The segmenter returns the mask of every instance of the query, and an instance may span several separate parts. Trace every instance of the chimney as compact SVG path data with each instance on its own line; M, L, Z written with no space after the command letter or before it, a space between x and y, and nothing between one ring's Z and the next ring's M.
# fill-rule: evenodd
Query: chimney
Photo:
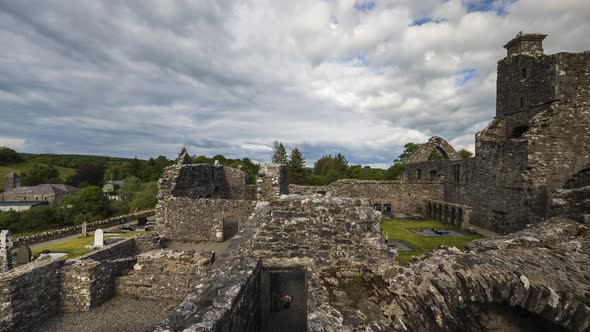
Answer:
M548 35L537 33L524 33L521 31L511 40L503 47L507 49L507 56L523 55L534 56L540 56L544 55L542 42L546 37Z

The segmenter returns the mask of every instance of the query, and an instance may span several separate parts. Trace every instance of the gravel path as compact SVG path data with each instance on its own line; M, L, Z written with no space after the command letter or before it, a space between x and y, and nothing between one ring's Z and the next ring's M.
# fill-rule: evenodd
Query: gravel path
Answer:
M110 332L112 331L123 332L147 331L167 317L168 313L176 307L177 303L164 301L142 300L126 298L120 296L116 296L99 307L87 312L61 314L48 320L43 325L31 331L38 332Z

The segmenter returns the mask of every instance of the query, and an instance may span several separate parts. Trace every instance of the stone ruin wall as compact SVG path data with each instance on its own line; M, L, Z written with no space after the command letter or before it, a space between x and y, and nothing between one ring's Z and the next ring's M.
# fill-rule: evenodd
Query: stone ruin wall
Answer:
M163 239L184 242L216 241L220 242L224 240L227 235L223 228L228 226L235 227L245 221L252 212L256 203L254 201L238 200L206 199L194 199L179 197L173 197L168 199L159 210L159 215L160 221L157 228L158 232Z
M391 204L393 213L410 213L423 212L423 201L427 199L436 200L442 199L442 193L443 187L441 183L431 182L412 183L400 181L383 181L353 180L348 179L344 180L338 180L327 186L309 186L289 185L290 192L301 195L324 194L328 194L335 197L360 198L368 199L364 203L371 207L374 203L384 204Z
M257 175L257 201L270 201L284 195L289 194L289 187L287 177L287 169L285 165L279 164L262 164Z
M497 115L487 127L476 135L476 157L458 161L447 160L415 162L406 166L405 178L410 182L419 183L432 178L431 173L444 176L444 195L442 200L450 203L467 205L473 208L472 224L502 233L513 232L524 228L529 224L538 223L547 218L551 202L568 178L590 165L590 51L579 53L560 53L548 56L513 55L498 62ZM421 179L417 179L417 174L421 174Z
M182 301L186 295L190 293L214 261L214 255L210 253L199 253L192 251L156 250L137 255L135 264L120 277L116 279L116 286L112 288L116 293L125 297L156 300L167 299Z
M239 256L239 246L231 249L236 255L228 255L228 259L217 263L199 280L192 293L188 295L172 314L154 330L159 332L184 331L203 331L254 332L260 331L259 299L261 267L260 260L253 257Z
M159 181L158 203L156 209L156 229L163 240L184 242L221 241L225 239L224 228L234 227L248 217L254 206L252 199L252 188L247 186L247 174L241 170L218 165L200 164L190 164L190 158L183 148L176 163L165 170L164 175Z
M293 258L313 260L313 266L345 266L371 264L394 257L394 253L387 248L380 230L380 215L359 199L315 196L311 197L285 196L266 205L259 205L254 212L249 229L250 234L245 235L244 254L267 259L286 259Z
M52 260L46 259L36 261L0 274L0 327L1 331L29 331L31 327L37 326L60 312L61 272L61 268L64 264L64 260Z

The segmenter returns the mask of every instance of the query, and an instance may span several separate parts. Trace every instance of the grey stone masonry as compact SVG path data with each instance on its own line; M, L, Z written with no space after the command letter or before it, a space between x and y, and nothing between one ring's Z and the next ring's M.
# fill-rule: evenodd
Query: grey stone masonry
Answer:
M304 195L321 194L328 196L369 199L371 204L389 205L393 213L408 213L423 212L423 201L427 199L441 200L443 197L443 183L435 181L422 181L418 183L401 181L381 181L359 180L344 179L338 180L327 186L307 186L289 185L290 191L294 194Z
M193 251L156 250L137 255L137 261L132 270L118 278L116 282L116 293L126 297L154 299L154 300L165 299L181 300L188 294L210 267L212 263L213 257L213 253L197 253Z
M156 331L162 332L167 331L213 331L236 332L259 332L259 292L261 268L259 260L252 257L236 257L217 263L198 283L191 294L187 296L170 317L160 324Z
M507 44L508 56L498 61L496 116L483 130L476 135L475 156L464 160L442 160L417 162L406 165L404 177L409 183L419 183L435 179L443 183L444 193L440 201L473 207L471 224L501 233L510 233L543 221L552 215L550 209L559 207L564 200L576 199L575 195L585 195L582 188L561 190L572 176L590 167L590 52L572 53L543 54L542 41L545 35L537 34L520 34ZM582 220L584 204L580 199L570 217Z
M264 258L290 258L311 259L315 265L349 266L373 264L391 259L395 256L395 252L388 249L380 229L381 215L369 206L364 205L361 199L314 196L305 196L289 195L273 201L266 205L259 204L252 217L256 224L252 237L246 240L245 253L252 256Z
M122 271L132 268L135 263L135 258L132 257L106 261L82 260L68 260L62 270L62 279L61 298L62 307L64 312L71 312L88 311L102 304L111 298L115 293L115 279Z
M289 193L287 174L287 169L285 165L279 164L262 164L257 175L257 200L262 201L269 201Z
M33 327L40 324L48 318L58 314L60 307L61 266L64 264L64 260L40 259L0 274L0 331L28 331Z

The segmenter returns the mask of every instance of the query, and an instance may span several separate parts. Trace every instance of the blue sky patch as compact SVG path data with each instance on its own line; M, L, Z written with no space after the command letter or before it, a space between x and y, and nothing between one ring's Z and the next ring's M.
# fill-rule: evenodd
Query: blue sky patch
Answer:
M371 0L357 0L354 5L354 8L358 11L364 12L368 12L374 9L375 7L375 1Z
M474 78L477 71L477 69L473 68L468 68L463 70L459 73L457 80L456 78L456 84L459 88L460 87L464 86L467 82Z
M429 23L438 23L445 22L448 20L442 19L434 19L430 17L421 17L423 18L418 18L413 21L410 25L411 26L420 26Z

